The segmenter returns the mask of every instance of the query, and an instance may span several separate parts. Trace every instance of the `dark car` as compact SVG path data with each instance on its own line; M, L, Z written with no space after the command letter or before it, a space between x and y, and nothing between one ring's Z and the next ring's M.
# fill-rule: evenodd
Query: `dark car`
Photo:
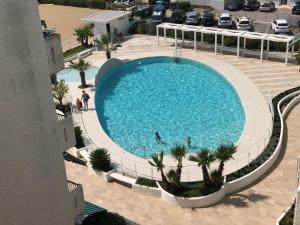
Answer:
M275 3L273 2L267 2L263 3L260 7L260 11L263 12L271 12L275 10Z
M259 2L256 0L246 0L243 5L243 9L245 10L254 11L260 8L260 2Z
M214 26L215 24L215 17L213 13L206 12L203 14L202 21L202 25L205 26Z
M239 10L243 8L243 5L241 0L229 0L228 4L227 5L227 9L231 11L235 11Z
M297 1L294 5L292 9L292 13L295 14L300 14L300 1Z
M155 6L153 9L151 18L150 19L151 21L156 22L163 22L163 21L165 17L165 8L162 6Z
M153 6L150 6L138 5L136 9L136 13L137 11L138 13L139 14L141 18L146 18L151 16L152 14L152 12Z
M171 18L171 22L174 23L182 23L184 22L186 17L184 11L180 9L175 9L172 13Z

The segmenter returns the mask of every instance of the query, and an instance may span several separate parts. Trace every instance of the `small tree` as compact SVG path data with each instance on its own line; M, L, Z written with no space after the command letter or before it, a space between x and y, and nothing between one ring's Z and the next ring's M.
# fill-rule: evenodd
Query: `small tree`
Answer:
M76 63L75 63L72 61L70 61L70 65L69 67L71 68L79 71L81 80L81 85L79 87L81 88L85 88L89 86L86 84L85 75L85 71L89 69L91 66L91 64L87 62L86 62L82 59L78 59L80 60Z
M110 33L106 33L108 34L102 34L100 39L96 39L95 42L96 46L101 47L106 53L107 59L110 59L111 57L111 52L116 50L117 48L117 46L114 39L112 37Z
M208 167L209 169L211 163L215 161L215 158L213 154L211 154L209 150L205 148L201 149L195 154L197 155L190 155L189 160L192 161L197 162L199 167L201 166L202 171L203 175L203 180L206 187L210 187L212 183L211 180L208 170Z
M53 97L57 100L58 100L60 105L63 106L63 99L68 92L69 90L69 88L67 84L66 85L64 80L60 80L57 84L52 87L52 91Z
M176 182L179 183L180 183L182 168L183 167L182 162L183 158L186 156L187 152L185 145L175 145L175 146L171 148L171 156L177 160L176 178Z
M103 148L98 148L100 149L97 149L90 154L90 162L92 166L93 169L97 171L102 171L107 172L111 170L110 161L110 155L107 150Z
M165 167L165 165L163 163L164 151L160 151L162 152L158 155L159 154L154 154L151 156L152 160L153 161L148 161L150 165L157 168L157 172L158 171L161 173L162 181L168 190L170 189L171 185L167 178L166 177L163 170Z
M219 146L214 154L216 159L219 160L220 163L219 164L218 170L217 170L220 176L222 177L224 168L225 162L231 159L233 159L233 156L236 152L237 147L232 143L228 144L222 144Z
M93 31L94 24L87 24L83 27L80 27L75 29L74 31L75 33L73 34L77 36L77 41L81 43L82 46L84 46L88 47L89 45L89 38L94 36Z

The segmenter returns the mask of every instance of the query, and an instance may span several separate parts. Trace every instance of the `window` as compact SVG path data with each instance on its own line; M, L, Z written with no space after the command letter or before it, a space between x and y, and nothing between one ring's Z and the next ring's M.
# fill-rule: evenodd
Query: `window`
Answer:
M51 55L53 64L55 64L55 56L54 47L51 47Z

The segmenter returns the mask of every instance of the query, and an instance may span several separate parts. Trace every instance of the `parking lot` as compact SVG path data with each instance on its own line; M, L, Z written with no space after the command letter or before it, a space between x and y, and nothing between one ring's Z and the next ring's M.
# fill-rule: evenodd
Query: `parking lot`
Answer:
M231 14L233 19L235 19L241 16L244 16L250 18L252 22L252 31L266 33L273 33L272 29L271 28L271 22L275 20L276 19L286 19L288 22L291 28L291 34L298 34L300 33L300 29L298 27L297 23L300 19L300 15L293 15L291 11L291 8L284 7L280 7L275 10L276 11L270 12L260 12L259 10L255 11L246 11L242 10L236 11L225 11L230 13ZM213 10L212 13L214 13L216 17L216 18L224 11L217 10ZM168 23L170 21L169 19L172 13L169 9L167 12L167 19ZM195 9L202 15L204 10L202 9ZM233 29L235 29L234 26Z

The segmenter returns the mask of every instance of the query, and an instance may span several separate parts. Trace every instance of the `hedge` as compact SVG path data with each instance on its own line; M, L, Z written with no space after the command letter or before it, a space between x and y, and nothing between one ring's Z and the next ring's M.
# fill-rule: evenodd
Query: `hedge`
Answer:
M104 0L40 0L39 3L44 4L51 4L68 6L81 7L86 8L90 8L105 9L106 7L106 1Z

